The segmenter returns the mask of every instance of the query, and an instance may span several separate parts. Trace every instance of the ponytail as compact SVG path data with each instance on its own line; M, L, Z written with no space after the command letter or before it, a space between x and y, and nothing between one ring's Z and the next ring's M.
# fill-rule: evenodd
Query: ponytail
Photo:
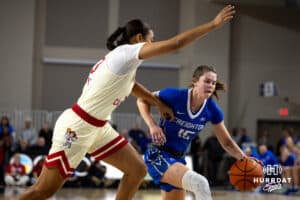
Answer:
M150 29L150 27L145 23L138 19L135 19L128 22L127 23L124 27L120 27L108 37L106 44L107 48L110 50L112 50L118 46L121 45L130 43L130 38L138 34L142 34L143 38L144 37L149 33Z
M219 81L218 82L217 80L216 85L214 92L213 91L213 96L215 96L217 100L219 99L218 92L219 91L226 91L226 87L225 84Z
M115 32L111 34L107 40L106 45L109 50L112 50L118 46L119 45L114 43L117 41L117 40L121 35L122 34L125 32L126 32L126 28L124 27L119 27Z

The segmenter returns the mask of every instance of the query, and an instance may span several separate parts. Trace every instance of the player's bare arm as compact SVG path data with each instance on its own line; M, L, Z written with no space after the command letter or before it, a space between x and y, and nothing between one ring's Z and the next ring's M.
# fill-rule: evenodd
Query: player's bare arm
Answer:
M223 121L218 124L214 125L213 124L213 129L216 136L218 140L226 152L230 153L229 154L237 159L241 159L245 157L247 157L246 156L236 143L234 142L229 133L227 129L224 124L224 121Z
M151 105L145 100L141 98L138 98L137 103L138 108L141 115L145 122L149 128L150 133L153 140L154 144L158 145L162 145L166 142L166 138L164 133L162 129L157 125L152 115L151 114Z
M145 44L142 48L139 54L140 59L146 59L160 55L169 53L175 51L188 45L205 35L209 32L217 28L222 26L225 23L232 19L235 12L235 10L234 6L229 5L225 7L216 15L214 19L205 24L201 25L189 30L179 34L167 40L156 42L150 42Z
M136 82L132 90L132 95L143 99L146 101L150 104L155 105L158 107L160 114L163 118L167 118L171 120L175 119L174 118L174 114L171 108L170 108L161 101L142 85L140 83Z

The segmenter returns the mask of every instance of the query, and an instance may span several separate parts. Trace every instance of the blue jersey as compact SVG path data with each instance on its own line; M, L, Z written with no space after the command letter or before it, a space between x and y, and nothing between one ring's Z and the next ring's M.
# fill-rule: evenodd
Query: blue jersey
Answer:
M173 109L175 117L174 121L162 120L160 122L160 126L163 130L165 134L167 141L164 146L168 147L176 151L181 152L185 152L191 142L201 131L204 127L206 123L210 121L213 124L217 124L223 121L223 114L220 108L212 98L206 99L198 112L194 113L190 110L191 89L184 88L184 89L171 88L167 88L158 92L158 97L166 104Z
M169 150L165 151L161 147L153 146L148 148L144 156L148 171L154 182L154 183L159 185L161 189L168 192L174 189L181 189L160 181L163 175L171 165L177 162L181 163L185 165L186 163L184 156L175 156L170 150L171 149L177 152L186 152L187 148L194 137L198 135L204 127L206 123L210 121L214 124L217 124L223 121L223 115L221 110L212 98L205 100L201 108L197 113L193 113L190 109L190 99L191 89L182 89L168 88L160 91L158 94L159 98L165 103L172 108L175 116L175 121L161 120L160 123L160 127L164 130L167 142L163 145Z

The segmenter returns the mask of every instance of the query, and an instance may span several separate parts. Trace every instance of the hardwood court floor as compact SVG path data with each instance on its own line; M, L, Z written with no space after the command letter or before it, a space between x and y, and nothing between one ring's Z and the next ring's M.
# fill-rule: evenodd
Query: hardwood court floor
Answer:
M50 200L113 200L115 196L116 190L114 189L62 189ZM213 191L213 200L287 200L299 200L300 198L299 196L295 196L291 197L282 195L270 194L246 193L227 191ZM135 196L134 200L161 200L160 190L139 190ZM24 189L11 188L6 190L4 194L0 195L0 200L17 200L18 196ZM191 194L187 194L186 200L193 200Z

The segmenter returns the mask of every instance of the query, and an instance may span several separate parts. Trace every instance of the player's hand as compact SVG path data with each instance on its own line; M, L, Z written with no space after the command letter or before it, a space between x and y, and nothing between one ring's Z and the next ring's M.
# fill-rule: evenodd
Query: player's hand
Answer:
M241 159L241 160L245 159L249 159L254 160L263 167L264 165L262 161L254 157L252 157L246 156Z
M222 9L213 20L213 24L217 27L218 27L222 25L226 22L232 19L235 12L235 7L231 5L228 5Z
M163 145L166 141L166 139L165 135L163 131L159 126L155 125L150 127L148 128L150 128L150 132L152 139L152 140L154 144L159 146Z
M249 158L254 160L263 167L264 165L262 161L254 157L249 157Z

